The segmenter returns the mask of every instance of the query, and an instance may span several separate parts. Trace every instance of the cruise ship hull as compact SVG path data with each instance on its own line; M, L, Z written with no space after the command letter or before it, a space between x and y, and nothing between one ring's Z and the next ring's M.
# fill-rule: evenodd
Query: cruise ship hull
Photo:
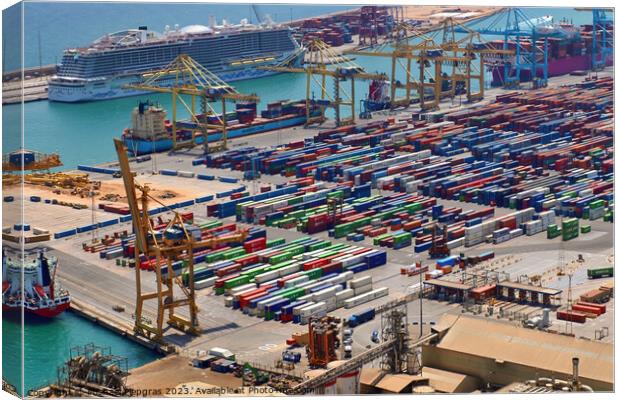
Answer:
M228 138L236 138L270 131L304 124L307 120L306 116L291 115L285 118L280 118L270 121L250 124L243 127L228 129ZM123 141L129 152L135 155L141 155L167 151L172 149L172 139L148 140L134 138L129 135L123 135ZM221 139L221 133L216 133L208 135L208 141L213 142ZM199 136L195 139L197 144L204 144L204 136Z
M106 100L148 94L149 92L122 88L123 85L140 83L142 79L140 74L119 76L106 79L98 79L82 84L70 84L56 83L50 79L48 91L48 100L52 101L73 103ZM232 82L266 77L281 73L276 71L271 71L254 68L246 68L248 69L227 71L217 73L218 77L227 82ZM295 65L301 65L304 54L303 52L291 62ZM173 77L167 82L162 83L172 86L173 82Z

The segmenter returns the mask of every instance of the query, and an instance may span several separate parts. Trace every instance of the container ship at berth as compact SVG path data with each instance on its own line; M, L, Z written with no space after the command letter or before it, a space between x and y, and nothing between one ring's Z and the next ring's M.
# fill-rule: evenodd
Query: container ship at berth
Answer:
M24 312L47 318L55 317L69 308L71 299L69 293L55 282L55 272L59 262L56 258L47 256L42 250L37 250L32 253L25 253L23 258L18 251L13 252L3 249L2 262L2 306L3 312L20 312L23 306Z
M209 26L195 25L171 29L167 26L163 34L148 30L146 26L107 34L86 47L65 50L57 74L49 79L49 100L63 102L78 102L100 100L144 94L140 91L123 89L122 85L140 82L142 74L162 69L181 54L186 54L227 82L262 77L278 73L256 68L287 63L298 66L303 62L304 52L293 36L291 28L270 24L252 25L243 20L238 25L230 25L225 22L217 26L212 18ZM175 80L171 75L170 84Z
M542 25L538 27L541 33L557 33L556 37L548 37L548 77L553 77L591 69L592 63L592 25L577 26L562 20L559 24ZM489 60L488 64L492 64L489 68L492 73L492 86L502 86L504 82L504 67L502 63ZM521 70L519 80L523 82L530 81L532 73L528 70ZM501 39L489 42L491 46L498 49L504 49L504 43ZM531 42L523 42L520 47L526 51L530 51ZM613 57L609 56L604 62L607 67L613 65ZM516 50L516 42L508 42L508 49ZM536 71L536 77L543 77L542 67ZM516 74L514 69L509 74L512 78Z
M258 118L256 103L236 103L236 110L226 114L227 128L227 135L229 139L291 127L305 124L307 120L305 101L282 101L268 104L267 109L262 111ZM132 128L126 128L121 135L124 143L132 154L137 155L149 154L171 150L173 146L172 135L172 122L166 119L166 111L158 105L147 102L142 102L132 111ZM177 143L190 142L194 133L196 144L204 144L204 133L194 120L176 121ZM203 123L220 124L221 115L200 115L195 116ZM214 129L208 129L206 133L209 142L221 140L221 132ZM311 117L317 117L321 112L318 106L311 109Z

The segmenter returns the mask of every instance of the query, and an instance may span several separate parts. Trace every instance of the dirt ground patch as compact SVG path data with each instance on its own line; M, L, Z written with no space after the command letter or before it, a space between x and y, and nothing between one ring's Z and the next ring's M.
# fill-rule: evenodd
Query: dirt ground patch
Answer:
M172 391L178 386L190 382L200 382L216 386L216 387L236 389L242 386L242 380L236 377L231 373L224 374L205 369L196 368L191 365L189 359L176 355L171 355L140 367L132 370L127 381L127 386L134 390L161 390L164 397L167 391Z

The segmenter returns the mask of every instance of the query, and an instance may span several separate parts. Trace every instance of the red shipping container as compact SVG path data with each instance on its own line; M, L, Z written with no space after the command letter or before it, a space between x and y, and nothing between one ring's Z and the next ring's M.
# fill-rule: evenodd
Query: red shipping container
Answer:
M180 215L182 220L185 222L188 221L193 221L194 217L194 216L193 212L185 212L187 213L183 213Z
M374 237L382 235L388 232L386 227L382 227L380 228L376 228L372 229L368 232L368 236L370 237Z
M342 271L342 263L340 262L332 262L322 267L323 272L322 274L323 276L331 273L338 272Z
M410 221L403 224L403 229L406 231L410 231L417 228L421 226L421 221L419 220L413 220L415 221Z
M235 263L245 266L255 264L259 262L259 258L257 254L249 254L249 255L239 258L235 260L234 259Z
M322 258L320 259L306 262L303 264L303 270L305 271L321 267L326 265L329 264L329 260L326 258Z
M499 221L500 225L500 228L508 228L512 230L516 229L516 217L512 216L514 217L510 217L502 219Z
M215 272L215 275L220 278L238 271L242 269L242 265L238 264L233 265L217 269Z
M606 312L606 305L604 304L591 303L591 302L578 301L576 304L579 305L581 305L589 307L598 308L604 313Z
M266 249L266 240L265 236L260 238L255 239L245 242L243 245L244 249L247 253L251 253Z
M599 308L585 306L583 305L576 304L572 306L572 310L591 314L595 314L597 316L601 315L603 311Z
M572 311L573 312L567 311L557 311L556 315L558 319L566 321L570 321L580 323L585 323L586 319L586 315L580 312Z

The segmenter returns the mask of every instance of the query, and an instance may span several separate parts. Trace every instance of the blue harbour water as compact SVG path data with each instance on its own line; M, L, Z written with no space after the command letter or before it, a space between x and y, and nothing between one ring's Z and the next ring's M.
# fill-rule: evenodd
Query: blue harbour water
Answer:
M26 67L58 62L64 48L87 44L106 33L143 25L161 32L165 25L207 24L209 15L215 15L219 21L224 17L235 24L242 18L257 21L249 5L201 4L172 4L54 3L33 2L25 3L24 28L26 33L24 57ZM112 139L130 124L130 112L140 99L157 101L169 110L171 101L167 95L145 95L134 97L88 103L70 104L41 101L24 104L25 147L42 152L59 152L64 163L64 169L75 169L78 164L94 164L114 160L115 156ZM27 319L25 327L26 390L49 383L56 378L56 369L68 356L70 347L93 342L105 346L111 346L114 353L128 357L130 366L135 367L155 359L156 355L141 347L71 313L66 313L50 321ZM235 87L242 93L256 93L261 97L261 110L266 103L287 99L296 100L305 97L305 75L283 74L275 76L234 83ZM3 317L3 376L15 386L20 386L19 355L21 345L20 320ZM281 22L343 10L351 6L259 5L260 11ZM19 148L21 140L19 130L21 105L2 106L3 120L3 153ZM557 19L566 18L577 24L591 23L591 13L565 8L537 8L525 10L529 17L552 15ZM373 57L358 57L355 61L371 72L389 72L390 60ZM15 55L15 48L6 51L5 71L19 68L19 61ZM357 82L356 94L360 100L367 95L367 82ZM3 14L4 29L10 29L16 22Z
M34 316L26 316L24 327L24 362L26 366L24 384L26 392L31 389L40 387L55 382L57 375L57 369L69 356L71 348L92 343L104 347L110 347L112 354L127 358L129 368L135 368L157 359L158 355L152 351L127 339L112 333L106 329L71 312L66 312L53 319L47 319ZM19 315L3 315L2 323L3 353L2 364L3 378L18 388L21 386L21 371L20 366L21 340L20 336L21 322Z

